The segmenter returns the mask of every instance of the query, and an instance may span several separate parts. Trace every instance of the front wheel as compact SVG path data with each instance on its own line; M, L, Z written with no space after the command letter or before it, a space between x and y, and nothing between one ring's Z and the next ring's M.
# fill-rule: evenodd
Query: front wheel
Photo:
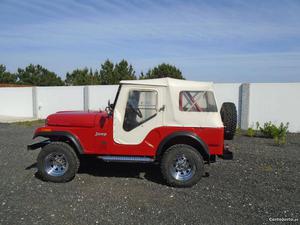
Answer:
M37 160L38 173L43 180L54 182L66 182L72 180L78 170L79 166L79 161L77 156L71 146L66 143L62 142L52 142L44 147L39 154Z
M204 165L202 157L198 151L194 148L188 145L182 144L172 145L169 149L167 149L163 156L161 163L161 170L162 174L168 185L176 187L189 187L195 185L201 178L204 174Z

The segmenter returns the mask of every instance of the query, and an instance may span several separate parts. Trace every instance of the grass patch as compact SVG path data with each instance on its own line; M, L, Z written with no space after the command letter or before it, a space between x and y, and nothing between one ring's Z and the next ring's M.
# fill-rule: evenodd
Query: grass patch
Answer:
M272 166L270 165L264 165L263 167L262 165L262 169L261 167L262 171L267 172L272 172L273 170Z
M18 125L31 127L32 126L43 125L45 124L45 120L44 119L40 119L38 120L28 121L24 121L12 123Z

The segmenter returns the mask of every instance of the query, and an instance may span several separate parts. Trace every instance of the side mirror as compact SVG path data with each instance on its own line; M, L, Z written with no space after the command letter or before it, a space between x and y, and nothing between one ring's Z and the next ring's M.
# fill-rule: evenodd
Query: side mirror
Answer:
M105 110L108 114L110 117L112 115L113 111L114 104L112 104L111 105L110 100L108 100L108 105L105 109Z
M111 101L109 99L108 102L108 106L112 111L114 107L114 104L109 102Z

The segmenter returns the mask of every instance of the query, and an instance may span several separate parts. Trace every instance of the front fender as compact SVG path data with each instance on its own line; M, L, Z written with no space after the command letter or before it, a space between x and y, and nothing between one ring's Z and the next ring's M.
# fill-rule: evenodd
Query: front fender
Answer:
M48 132L43 131L39 132L39 131L34 134L33 139L34 139L37 137L42 137L49 138L49 140L47 140L44 142L48 141L50 142L51 140L60 141L68 141L75 149L79 154L83 154L84 152L84 151L80 142L76 136L66 131L46 131ZM33 148L38 146L42 147L46 145L43 141L39 143L28 146L29 148Z

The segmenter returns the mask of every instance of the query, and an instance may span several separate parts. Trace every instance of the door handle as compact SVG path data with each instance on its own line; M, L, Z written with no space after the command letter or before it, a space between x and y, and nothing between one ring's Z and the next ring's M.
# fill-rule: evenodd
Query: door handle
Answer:
M159 110L159 112L164 111L165 111L165 105L163 105Z

